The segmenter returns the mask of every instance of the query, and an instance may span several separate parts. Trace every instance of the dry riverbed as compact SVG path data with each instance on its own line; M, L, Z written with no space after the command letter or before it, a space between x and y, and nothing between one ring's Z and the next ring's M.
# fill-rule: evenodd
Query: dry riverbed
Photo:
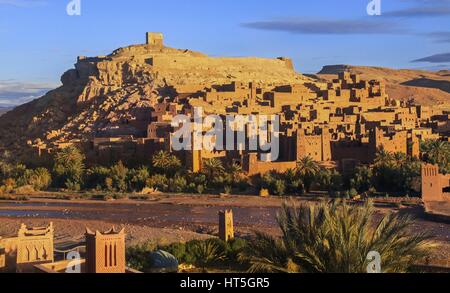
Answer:
M22 222L34 226L44 226L51 221L55 224L56 243L61 242L82 240L84 235L85 227L102 231L107 230L113 226L120 228L125 227L127 234L127 244L132 245L149 241L165 244L196 239L204 239L216 235L218 231L218 212L225 209L233 209L236 233L242 237L248 237L256 230L278 235L279 231L276 222L276 215L281 205L286 199L275 197L262 198L254 196L222 196L160 195L144 201L134 200L100 201L90 200L60 200L34 197L27 201L0 201L0 236L14 235ZM377 217L389 212L399 212L413 214L416 218L411 232L426 230L430 232L440 247L433 254L432 259L440 263L450 261L450 223L443 221L435 221L426 216L420 202L412 200L414 204L405 206L395 204L391 201L380 200L376 202L377 212ZM290 199L298 204L312 204L318 200L305 198Z

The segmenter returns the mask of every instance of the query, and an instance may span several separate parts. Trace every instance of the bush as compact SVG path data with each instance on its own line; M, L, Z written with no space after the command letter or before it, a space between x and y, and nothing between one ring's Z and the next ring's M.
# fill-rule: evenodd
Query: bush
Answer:
M43 190L47 190L48 188L51 184L52 180L50 172L45 168L39 168L33 171L32 170L31 175L28 179L27 184L32 186L35 190L39 191Z
M3 183L4 191L6 192L10 192L14 189L16 185L16 181L15 180L11 178L6 178L8 179L5 179Z
M282 179L282 174L280 174L276 172L271 172L264 174L261 176L260 185L261 189L268 189L270 193L270 194L277 195L281 196L285 194L286 188L286 184L283 178Z
M146 187L152 188L164 192L168 190L169 186L169 181L165 175L160 174L156 174L147 179L146 183Z
M128 189L127 183L126 179L127 179L128 170L126 166L120 161L120 162L113 166L110 171L111 178L113 182L113 187L120 192L126 192Z
M352 188L349 192L349 196L352 198L358 196L358 191L356 189Z
M169 180L169 188L170 192L179 193L180 193L184 192L187 188L187 180L183 177L176 175L174 178Z
M229 185L225 185L224 188L224 194L229 195L232 193L232 187Z
M133 169L129 170L128 179L128 184L131 190L136 191L140 191L146 186L146 182L150 175L148 168L147 168L143 166L137 169Z
M23 185L25 186L17 187L13 192L16 194L31 194L35 192L33 186L29 185Z
M68 190L72 191L77 192L81 190L81 186L79 182L74 182L70 180L68 180L67 182L66 180L65 186Z
M285 183L283 180L279 179L274 182L273 191L275 195L283 196L285 193L286 188Z
M86 180L85 178L87 188L104 189L106 189L111 190L112 186L112 182L110 187L105 184L106 183L106 179L110 174L110 169L102 166L96 166L87 170L86 175Z
M197 188L197 193L199 194L203 194L205 190L205 189L204 185L198 185Z

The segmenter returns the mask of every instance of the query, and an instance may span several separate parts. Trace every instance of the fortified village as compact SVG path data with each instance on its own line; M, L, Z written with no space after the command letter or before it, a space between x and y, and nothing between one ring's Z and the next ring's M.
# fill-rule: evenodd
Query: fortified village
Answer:
M262 161L260 152L241 150L236 146L234 151L208 151L204 150L173 152L194 172L199 171L203 160L215 157L225 161L239 163L250 176L275 169L281 171L294 167L298 159L307 156L325 165L337 167L342 172L350 171L359 163L372 163L377 150L382 149L388 152L403 153L409 156L420 156L420 142L426 140L449 140L450 126L450 112L399 100L387 96L384 83L374 80L361 80L358 75L342 72L331 82L318 82L296 73L289 58L266 59L256 58L213 58L192 51L172 49L164 46L162 33L147 33L147 44L120 48L111 55L91 58L79 57L74 69L65 73L62 79L64 85L59 91L77 88L82 90L76 99L76 111L65 118L60 112L45 125L41 124L53 109L34 117L31 129L42 132L26 142L33 151L33 158L42 161L56 149L75 144L83 148L92 163L111 164L120 160L128 162L149 160L156 151L163 150L172 152L171 137L176 130L171 124L176 115L182 114L192 117L194 108L201 107L205 115L280 115L280 156L273 162ZM56 129L56 120L64 118L61 128ZM241 129L248 141L250 129ZM50 92L49 96L62 95Z

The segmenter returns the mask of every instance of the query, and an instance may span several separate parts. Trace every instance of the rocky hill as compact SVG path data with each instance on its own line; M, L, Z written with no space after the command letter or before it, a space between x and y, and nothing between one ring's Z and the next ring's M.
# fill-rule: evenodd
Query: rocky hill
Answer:
M315 77L328 80L336 77L335 74L344 71L360 74L362 79L373 79L380 80L385 82L388 95L393 98L401 100L407 100L412 98L416 102L420 104L432 106L450 110L450 72L447 70L436 72L404 69L398 70L388 68L344 65L330 65L323 68Z
M135 45L118 49L108 56L100 56L92 58L79 57L74 69L70 69L61 76L62 86L31 102L18 107L0 117L0 147L12 150L19 149L28 144L36 143L50 145L74 140L90 138L106 133L110 135L128 135L139 134L132 123L124 125L123 121L135 121L134 125L149 122L151 108L159 98L176 95L175 87L186 85L206 85L228 83L232 81L270 83L299 83L307 78L295 72L291 60L284 58L271 59L255 58L215 58L196 52L146 44L147 45Z
M198 52L176 49L148 43L144 45L134 45L118 49L107 56L87 57L80 56L74 68L64 73L61 78L62 86L31 102L18 107L0 116L0 148L11 150L24 150L25 145L36 144L52 147L62 143L79 140L86 140L96 136L143 135L142 131L150 121L152 108L160 98L177 96L180 89L185 87L187 92L193 88L201 89L216 84L225 84L233 81L272 84L289 84L309 82L315 80L295 72L292 62L289 58L214 58ZM318 81L334 78L339 71L347 70L362 74L362 79L377 79L386 81L388 92L392 98L407 99L413 97L417 102L445 107L449 105L450 97L449 83L450 77L448 72L437 73L407 70L395 70L383 68L344 66L327 66L314 78Z

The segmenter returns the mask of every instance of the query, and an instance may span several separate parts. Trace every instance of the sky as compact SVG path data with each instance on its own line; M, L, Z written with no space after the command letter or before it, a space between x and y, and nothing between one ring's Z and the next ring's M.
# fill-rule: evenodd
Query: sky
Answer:
M145 42L145 31L163 32L166 46L199 51L214 56L253 56L274 58L284 56L293 58L296 70L302 73L317 73L324 65L343 64L435 70L450 68L450 0L375 0L381 3L381 15L368 15L367 7L371 0L166 0L81 0L81 15L68 15L67 6L73 0L0 0L0 107L20 104L31 100L60 85L60 76L74 65L77 56L82 55L90 56L107 55L117 48Z

